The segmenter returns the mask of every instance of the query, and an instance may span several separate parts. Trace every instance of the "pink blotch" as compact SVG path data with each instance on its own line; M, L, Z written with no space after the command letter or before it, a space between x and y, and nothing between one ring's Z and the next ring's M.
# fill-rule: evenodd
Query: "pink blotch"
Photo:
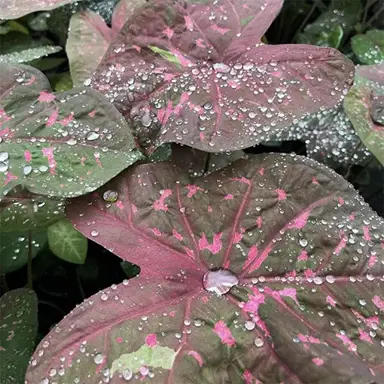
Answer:
M234 244L237 244L242 240L243 236L244 229L241 229L240 232L236 232L234 236Z
M157 344L157 338L156 334L152 333L154 334L148 334L145 339L145 342L147 346L151 347L151 348L156 346Z
M342 231L340 234L341 238L339 243L335 249L334 252L336 255L339 255L342 250L346 247L347 242L347 238Z
M30 161L31 163L32 157L31 152L27 150L26 151L25 149L24 154L25 161L29 163Z
M256 221L257 228L260 229L262 226L262 218L263 217L259 216Z
M141 47L136 45L132 45L133 48L137 50L135 51L141 52Z
M270 76L271 75L274 77L281 78L283 75L282 71L274 71L270 72Z
M224 198L224 200L233 200L234 198L232 194L227 194Z
M375 295L372 300L372 301L379 310L384 311L384 300L383 300L377 295Z
M36 80L36 77L34 76L32 76L29 81L24 84L28 86L34 84Z
M248 179L244 177L240 177L242 178L231 178L230 180L239 182L244 184L251 185L251 181Z
M195 351L189 351L188 355L193 357L194 358L195 358L201 368L203 365L203 361L201 355Z
M38 100L40 102L53 102L51 101L55 100L55 95L49 92L41 91Z
M187 92L183 92L180 98L180 100L176 107L175 107L173 111L175 115L179 115L184 105L189 99L190 96L189 95Z
M318 186L319 183L317 179L315 178L317 177L312 177L312 182L313 184L317 184Z
M215 24L214 23L211 27L212 30L217 32L222 35L229 31L231 29L226 28L222 28Z
M211 213L213 212L213 210L211 206L208 206L207 209L208 212Z
M173 35L174 35L174 31L170 28L167 26L163 32L166 35L168 39L172 39Z
M340 334L336 334L336 338L337 336L341 341L342 339L343 344L347 346L349 351L354 352L358 349L357 348L356 344L351 341L349 337L343 334L339 333Z
M317 358L313 358L312 361L315 365L320 366L321 366L325 363L324 362L321 358L315 357Z
M226 345L231 346L235 345L235 340L230 330L222 320L216 323L214 328L214 332L218 335L221 340L222 343Z
M200 141L204 141L205 137L204 133L202 131L201 133L200 131L199 136Z
M165 73L163 76L165 81L168 82L169 82L176 76L173 74L169 73Z
M295 288L284 288L284 289L277 291L273 291L276 293L278 293L279 297L287 297L291 298L299 307L299 303L297 297L297 292Z
M169 205L165 204L165 199L166 199L172 195L172 190L166 189L161 194L160 198L154 202L153 207L155 210L156 211L162 210L163 211L168 211L168 206Z
M117 337L116 340L116 342L120 344L120 343L124 342L123 341L122 337Z
M95 117L96 113L96 110L94 110L90 112L89 111L88 116L92 118Z
M265 296L255 288L252 289L254 293L253 295L248 295L248 301L244 304L243 308L246 312L253 313L257 314L260 304L265 304Z
M131 204L131 209L133 214L135 215L136 214L138 210L136 206L133 204Z
M204 250L206 249L213 253L214 254L216 254L220 252L222 248L222 240L221 242L222 233L214 234L212 244L209 244L205 234L204 232L201 237L198 244L200 250Z
M57 163L56 162L54 158L54 153L53 155L54 148L50 147L46 148L43 148L42 151L44 157L47 157L48 163L50 169L50 173L55 175L55 171Z
M340 206L344 205L345 202L343 198L342 197L338 197L338 201L340 205Z
M349 217L350 220L353 221L354 221L355 217L355 215L353 212Z
M94 157L97 164L100 168L103 168L102 164L100 160L100 154L98 153L94 153Z
M208 303L209 299L209 297L207 296L203 296L201 299L201 300L204 304Z
M161 234L160 230L156 228L152 228L152 232L157 236L161 236Z
M13 181L13 180L17 180L18 178L18 177L14 175L10 172L7 172L6 175L5 182L4 180L4 185L6 185Z
M308 212L306 211L297 217L292 221L289 223L288 228L302 229L306 225L310 212Z
M56 110L52 112L47 121L46 126L50 127L50 126L54 125L57 121L58 116L59 114L58 110Z
M186 25L186 28L192 31L193 29L193 21L190 16L184 16L185 21Z
M262 167L258 172L259 174L263 176L265 171L264 167L263 169Z
M72 112L71 114L59 121L57 122L61 125L64 126L68 126L69 123L73 121L74 114Z
M370 241L371 240L371 236L370 235L368 226L363 226L364 239L367 241Z
M204 191L203 189L195 185L188 185L185 187L189 190L188 191L187 197L189 198L191 198L199 191Z
M176 313L174 312L176 311L171 311L169 314L170 317L174 317Z
M328 295L326 298L326 302L332 306L332 307L336 307L336 303L337 304L335 300L330 296Z
M245 370L243 374L243 379L245 380L245 384L253 384L254 380L253 381L253 377L250 371L246 370Z
M306 251L304 250L303 249L297 259L297 261L307 261L308 259L308 255Z
M373 344L372 340L369 334L363 330L359 328L358 331L359 329L359 338L360 340L365 341L369 343Z
M173 236L180 241L184 240L183 239L183 236L175 229L173 229Z
M248 253L246 262L243 267L243 270L249 267L257 257L258 255L258 250L257 246L253 245L252 245Z
M229 86L233 89L237 89L236 90L241 88L240 84L237 81L233 80L228 80L227 82Z
M371 254L368 261L368 268L371 268L376 264L377 260L377 256L376 256L372 254Z
M9 128L6 128L0 131L0 137L6 137L11 138L13 137L13 133L12 132Z
M120 200L118 200L115 204L120 210L124 210L124 205L122 201Z
M278 201L286 200L287 196L285 191L281 189L276 189L275 192L277 192L278 196L277 195Z
M196 45L201 48L205 48L206 47L204 42L202 38L198 38L196 41Z

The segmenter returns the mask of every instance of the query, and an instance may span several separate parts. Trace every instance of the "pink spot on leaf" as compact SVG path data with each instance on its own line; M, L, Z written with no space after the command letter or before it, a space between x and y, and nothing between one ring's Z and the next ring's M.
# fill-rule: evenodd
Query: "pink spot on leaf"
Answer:
M32 157L31 152L27 150L26 151L25 149L24 154L25 161L29 163L30 161L31 163Z
M336 307L336 303L337 304L335 300L330 296L328 295L326 298L326 302L332 306L332 307Z
M152 228L152 232L157 236L161 236L161 231L160 230L156 228Z
M234 198L232 194L227 194L224 198L224 200L233 200Z
M288 224L288 228L303 229L306 224L310 213L309 211L305 211Z
M193 29L193 21L190 16L184 16L185 21L186 25L186 28L192 31Z
M363 226L364 239L367 241L370 241L371 239L371 237L369 232L369 228L367 226Z
M54 125L57 121L58 115L59 115L58 110L56 110L52 112L47 121L46 126L50 127L50 126Z
M154 202L153 207L156 211L162 210L163 211L168 211L168 206L169 205L165 204L165 199L166 199L172 195L172 191L168 189L165 189L161 194L160 198Z
M55 100L55 95L49 92L41 91L38 100L40 102L53 102L51 101Z
M170 28L167 26L163 32L166 35L168 39L172 39L173 35L174 35L174 31Z
M240 177L242 178L231 178L230 180L239 182L244 184L251 185L251 181L248 179L244 177Z
M122 201L120 200L118 200L115 204L120 210L124 210L124 205Z
M304 250L303 249L297 259L297 261L307 261L308 259L308 255L306 251Z
M348 346L348 350L352 352L354 352L358 349L357 348L356 344L353 343L348 336L344 335L346 334L338 333L340 334L336 334L336 338L337 337L342 341L345 346Z
M219 337L220 338L222 343L226 345L231 346L235 345L235 340L230 330L222 320L215 324L214 331Z
M339 243L335 249L334 252L336 255L339 255L342 250L346 247L347 242L347 238L342 231L340 234L341 238Z
M213 253L214 254L216 254L220 252L222 248L222 240L221 242L222 233L214 234L212 244L209 244L206 236L204 232L202 236L200 239L198 244L200 250L204 250L206 249Z
M312 361L315 365L320 366L324 364L324 362L321 358L315 357L317 358L313 358Z
M150 347L155 347L157 344L157 338L156 334L152 333L154 334L148 334L145 339L146 345L148 345Z
M257 228L260 229L262 225L262 218L263 217L259 216L256 221Z
M212 30L217 32L222 35L229 31L231 29L226 28L222 28L215 24L214 23L211 27Z
M375 295L372 300L372 301L379 310L384 311L384 300L383 300L377 295Z
M14 175L10 172L8 171L6 174L6 179L5 177L4 185L6 185L13 181L18 179L18 177Z
M366 342L373 344L372 340L369 334L363 330L359 328L359 339Z
M53 174L55 174L56 165L57 165L55 160L54 157L54 153L53 155L54 148L50 147L46 148L43 148L42 151L44 157L47 157L48 163L50 169L50 173Z
M184 240L183 239L183 236L175 229L173 229L173 236L180 241Z
M278 201L281 201L286 200L287 196L285 191L281 189L276 189Z
M187 197L189 198L191 198L199 191L203 191L203 189L195 185L188 185L185 187L189 190L188 191Z
M248 253L246 262L243 267L243 270L249 267L257 257L258 255L258 250L256 246L254 245L253 244L250 248Z

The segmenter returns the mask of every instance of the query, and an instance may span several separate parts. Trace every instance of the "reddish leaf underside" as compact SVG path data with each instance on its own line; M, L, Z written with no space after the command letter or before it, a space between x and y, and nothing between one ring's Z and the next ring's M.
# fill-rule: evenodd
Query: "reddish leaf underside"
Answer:
M356 132L367 147L384 166L384 114L383 110L384 102L384 64L368 66L362 66L357 69L355 83L348 94L344 102L344 107L348 116L351 121Z
M335 107L340 102L353 81L353 64L336 50L305 45L285 45L275 46L263 45L260 39L279 11L282 4L282 0L227 0L191 2L163 0L150 2L137 10L115 38L94 75L92 85L106 95L126 117L134 121L134 132L139 142L149 153L164 142L177 142L210 152L233 150L249 147L269 138L306 114Z
M383 221L362 200L348 183L334 172L311 160L288 155L260 155L248 160L240 160L221 172L191 182L187 174L168 163L143 165L131 168L93 194L76 199L68 209L67 215L82 233L120 256L141 266L142 276L107 289L88 299L63 320L41 343L32 360L26 379L28 384L37 383L122 383L129 379L136 383L287 383L383 382L384 333L383 329L384 289ZM236 276L240 283L222 297L211 291L228 291L236 282ZM208 273L225 267L228 272ZM111 190L116 198L110 202Z
M54 9L60 6L74 2L76 1L74 0L0 0L0 19L16 19L28 14L39 11L50 10ZM83 0L76 0L78 2Z
M16 186L22 186L34 193L54 196L69 197L77 196L94 190L142 157L136 148L129 126L114 106L109 103L103 95L92 89L84 88L75 88L67 92L53 93L45 76L35 68L19 65L0 65L0 197Z

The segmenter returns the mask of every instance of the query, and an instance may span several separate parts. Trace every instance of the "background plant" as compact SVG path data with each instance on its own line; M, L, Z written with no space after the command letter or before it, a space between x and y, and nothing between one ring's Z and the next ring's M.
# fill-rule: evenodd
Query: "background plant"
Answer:
M0 107L0 200L1 350L1 382L21 383L33 348L48 334L36 350L27 375L28 383L122 381L180 382L194 378L199 382L237 382L241 383L304 382L353 378L358 383L374 381L383 374L380 362L383 356L382 215L382 117L383 7L379 1L281 1L225 3L182 1L95 1L53 2L0 2ZM292 151L327 164L341 175L306 158L283 155ZM80 302L99 291L68 316L48 335L49 330ZM350 180L377 214L371 210L344 179ZM353 65L336 48L357 65L353 88ZM247 50L248 44L272 43ZM295 357L308 362L305 370ZM214 272L219 267L232 272Z

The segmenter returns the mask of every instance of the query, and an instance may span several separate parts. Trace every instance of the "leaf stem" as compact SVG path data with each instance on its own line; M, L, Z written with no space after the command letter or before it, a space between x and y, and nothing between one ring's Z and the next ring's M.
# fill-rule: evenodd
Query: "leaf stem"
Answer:
M28 255L27 272L28 276L27 281L27 286L29 289L33 289L32 264L32 234L30 230L28 233Z
M79 289L81 295L83 300L85 300L85 294L81 281L78 271L78 268L76 268L76 277Z
M384 3L379 10L366 22L367 25L371 25L371 24L384 10Z
M313 14L317 7L317 2L314 2L314 3L303 21L295 33L292 39L293 43L295 41L298 35L301 31L306 25L309 20Z
M0 285L1 293L5 293L9 291L9 287L6 279L6 275L5 274L1 274L0 277Z

